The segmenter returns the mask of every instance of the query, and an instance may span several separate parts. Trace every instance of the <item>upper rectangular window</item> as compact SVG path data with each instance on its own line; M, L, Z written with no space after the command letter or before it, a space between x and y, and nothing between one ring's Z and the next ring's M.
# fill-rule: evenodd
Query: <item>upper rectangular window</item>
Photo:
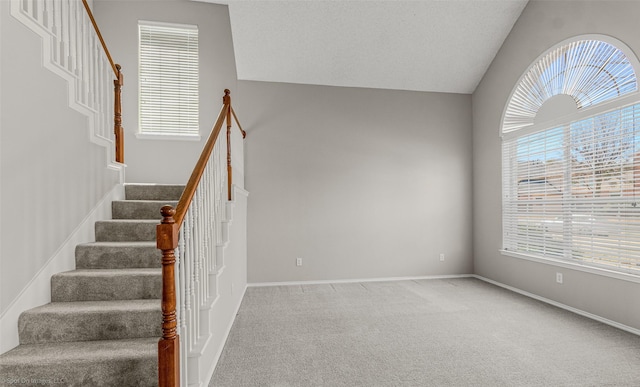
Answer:
M199 67L198 44L198 27L194 25L185 25L140 21L139 26L139 134L162 137L168 135L194 137L199 136Z

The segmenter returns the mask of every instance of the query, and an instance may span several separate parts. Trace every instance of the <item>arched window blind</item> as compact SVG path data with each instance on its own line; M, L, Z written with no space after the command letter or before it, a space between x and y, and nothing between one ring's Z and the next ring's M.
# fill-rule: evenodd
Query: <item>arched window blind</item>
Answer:
M139 132L148 135L170 135L197 136L199 132L199 102L198 81L199 77L198 58L198 26L147 22L139 21Z
M513 92L505 110L502 129L503 187L503 251L517 256L556 260L614 271L640 275L640 101L634 64L638 61L629 57L616 45L597 39L577 39L552 49L533 64L523 76ZM569 95L575 103L574 108L558 112L545 122L536 122L537 115L546 104L553 104L557 95Z

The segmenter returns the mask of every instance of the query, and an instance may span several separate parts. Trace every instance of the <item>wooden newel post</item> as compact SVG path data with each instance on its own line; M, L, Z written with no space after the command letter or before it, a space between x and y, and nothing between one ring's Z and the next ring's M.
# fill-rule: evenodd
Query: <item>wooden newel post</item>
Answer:
M122 114L121 93L121 89L123 85L123 76L120 65L116 64L115 66L117 70L117 78L114 82L114 91L115 95L114 106L114 128L115 140L116 162L124 163L124 136L122 124Z
M179 225L175 223L174 216L176 211L171 205L162 206L161 213L163 217L162 222L157 227L157 246L162 252L162 297L161 304L163 320L162 325L162 336L158 344L158 355L159 387L174 387L180 385L179 337L177 333L176 297L175 280L175 250L178 246L179 230Z
M231 153L231 136L232 116L231 103L230 90L225 88L225 95L223 98L223 102L225 106L226 112L227 134L227 162L228 182L227 186L228 190L228 200L231 201L232 199L232 176Z

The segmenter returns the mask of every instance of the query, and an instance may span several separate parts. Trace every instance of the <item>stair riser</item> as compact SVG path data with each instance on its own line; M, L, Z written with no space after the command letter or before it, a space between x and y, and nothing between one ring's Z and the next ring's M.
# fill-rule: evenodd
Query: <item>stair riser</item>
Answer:
M148 202L143 201L139 202L125 201L116 201L112 203L112 219L156 219L161 220L162 218L160 210L164 205L170 205L175 208L178 201Z
M27 364L2 366L2 378L4 382L0 386L9 385L52 385L70 387L82 387L86 386L105 387L121 386L158 387L158 375L157 354L143 358L136 358L112 359L106 358L96 361L61 362L56 359L52 359L50 364L43 365L26 363Z
M76 247L76 269L105 269L128 268L157 268L161 267L161 253L155 246L135 247L122 246L116 247L88 245L80 245Z
M100 221L95 224L96 241L100 242L109 241L156 241L156 228L160 221L156 223L142 222L128 222L106 221Z
M127 200L179 200L184 189L184 185L137 185L125 185L125 196Z
M162 314L159 306L157 310L145 311L131 311L127 312L119 311L65 314L57 313L32 313L26 312L21 315L18 323L19 327L20 344L32 344L56 342L86 341L93 340L110 340L162 336L161 328Z
M70 277L57 275L52 276L52 285L51 294L52 302L83 301L133 300L134 299L161 299L162 278L160 274L155 275L126 276L106 277L90 277L74 276Z

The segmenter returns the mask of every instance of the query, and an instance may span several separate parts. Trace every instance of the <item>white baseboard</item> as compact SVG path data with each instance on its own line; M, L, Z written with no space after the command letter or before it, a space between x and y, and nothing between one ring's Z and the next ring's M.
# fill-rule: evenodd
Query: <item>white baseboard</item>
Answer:
M569 306L552 300L505 284L477 275L473 275L473 277L483 281L514 292L537 300L560 308L611 326L628 332L640 336L640 330L594 314Z
M423 276L399 277L374 278L354 279L330 280L295 281L275 282L250 283L246 286L251 287L281 286L298 285L315 285L339 283L377 282L399 281L408 280L441 279L464 278L475 277L471 274L461 274L459 275L445 275Z
M95 241L95 230L94 226L96 221L111 218L111 201L124 199L124 190L122 185L118 184L109 192L105 195L48 260L0 316L0 353L3 353L19 345L18 328L18 318L23 311L51 302L51 276L57 273L75 269L75 248L78 244Z

